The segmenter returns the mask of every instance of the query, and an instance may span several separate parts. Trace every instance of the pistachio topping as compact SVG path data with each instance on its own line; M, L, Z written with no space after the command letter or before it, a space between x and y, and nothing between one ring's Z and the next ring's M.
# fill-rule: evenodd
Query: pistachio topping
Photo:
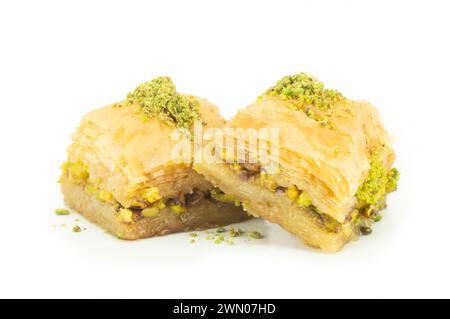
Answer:
M301 110L309 117L318 122L323 126L331 129L335 128L330 119L335 111L334 106L347 100L339 91L324 88L324 84L305 73L298 73L298 74L286 76L277 82L276 85L268 89L262 96L276 97L290 101L289 107L297 110Z
M400 173L396 168L392 168L389 172L387 178L388 179L386 185L386 192L391 193L389 192L394 192L397 188L398 181L400 177Z
M302 105L305 106L314 106L321 110L327 110L334 104L339 101L345 99L341 93L335 90L328 89L324 89L324 85L323 83L304 73L300 73L293 75L284 77L278 81L276 85L271 88L265 93L274 96L278 96L290 100L294 100L300 103L298 106Z
M155 117L159 119L162 123L180 128L184 128L190 130L194 122L200 119L199 102L193 97L187 97L177 92L174 84L169 77L159 77L150 81L140 84L134 91L129 93L126 99L127 105L135 104L139 106L143 116L148 118Z
M383 163L377 156L372 161L367 178L365 180L358 189L356 195L360 207L367 205L381 206L383 205L386 194L395 191L400 174L396 168L388 170Z

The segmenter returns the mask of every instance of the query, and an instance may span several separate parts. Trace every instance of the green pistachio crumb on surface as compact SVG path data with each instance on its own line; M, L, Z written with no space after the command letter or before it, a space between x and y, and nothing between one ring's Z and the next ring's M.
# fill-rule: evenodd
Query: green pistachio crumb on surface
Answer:
M165 124L190 130L194 122L200 119L199 102L194 98L187 97L177 92L174 84L169 77L159 77L150 81L143 83L137 87L134 91L129 93L126 99L127 105L136 104L140 107L143 116L148 118L155 117Z
M257 231L253 231L248 234L248 235L250 238L257 239L262 239L263 237L261 233Z
M230 228L229 231L229 236L232 237L239 237L243 235L244 233L244 231L243 230L239 228L238 230L233 229L235 228Z
M225 237L222 235L218 236L217 236L214 242L216 244L220 244L225 241Z
M261 239L265 237L258 231L254 231L248 232L239 228L237 229L233 227L226 228L224 227L220 227L212 231L206 231L202 233L191 233L188 235L192 238L189 240L197 242L199 240L204 239L213 243L217 245L224 243L230 246L234 246L236 243L234 239L242 241L244 239L237 238L245 234L248 242L252 239Z
M74 232L81 232L82 230L80 226L77 225L73 227L72 230Z
M68 215L70 214L69 210L65 209L62 209L58 208L60 209L55 209L54 212L55 214L60 216L63 215Z

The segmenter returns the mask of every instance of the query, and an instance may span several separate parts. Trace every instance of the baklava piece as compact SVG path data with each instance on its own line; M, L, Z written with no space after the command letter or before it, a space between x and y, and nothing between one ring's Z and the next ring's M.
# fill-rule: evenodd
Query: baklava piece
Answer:
M190 134L195 122L204 127L222 127L225 122L214 105L203 99L178 93L172 81L166 77L161 77L140 85L121 102L98 109L86 115L73 136L73 143L68 150L68 161L62 165L62 175L60 181L66 204L117 237L124 239L135 239L177 232L209 228L241 221L249 217L241 207L215 199L211 194L213 187L204 177L194 171L190 159L177 158L173 151L175 145L181 141L174 138L174 130L183 133L181 139L187 140L189 145L193 144Z
M400 173L392 167L395 157L388 134L382 126L377 110L367 102L350 100L337 91L325 89L322 83L303 73L287 76L260 96L253 104L238 112L229 122L222 136L216 137L209 148L215 159L215 164L205 160L195 165L195 169L221 190L221 196L241 202L248 213L275 223L301 238L309 245L328 252L338 251L351 239L361 234L366 235L372 231L372 223L381 220L380 211L385 208L387 195L395 190ZM267 133L261 134L265 129L278 134Z

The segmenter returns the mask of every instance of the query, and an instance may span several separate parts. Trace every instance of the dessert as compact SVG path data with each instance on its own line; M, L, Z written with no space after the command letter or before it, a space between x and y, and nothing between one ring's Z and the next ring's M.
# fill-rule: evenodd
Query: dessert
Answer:
M122 101L93 111L83 118L76 132L72 137L73 142L68 149L68 160L63 164L60 182L66 204L117 237L124 239L135 239L177 232L209 228L238 222L249 217L239 205L216 200L211 194L213 187L205 178L192 169L192 157L187 158L172 151L179 141L173 138L174 131L183 142L192 143L191 131L195 123L204 127L222 127L225 122L214 105L204 99L178 93L171 79L167 77L160 77L141 84Z
M302 73L284 77L260 96L254 103L238 112L228 123L225 130L212 141L210 156L215 159L199 161L194 168L220 189L215 196L243 203L243 207L251 214L277 224L301 238L309 245L328 252L338 251L351 239L371 232L372 223L381 220L380 211L385 208L387 195L395 190L399 176L398 169L392 168L395 158L390 137L383 127L377 110L367 102L351 100L335 90L325 89L323 84L307 74ZM273 130L278 134L254 134L264 130Z

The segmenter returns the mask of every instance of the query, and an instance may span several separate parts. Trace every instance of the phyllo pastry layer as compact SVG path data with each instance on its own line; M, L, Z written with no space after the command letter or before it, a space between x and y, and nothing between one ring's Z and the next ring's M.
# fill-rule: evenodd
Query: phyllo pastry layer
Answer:
M360 234L370 234L372 222L381 220L380 210L386 207L386 195L395 190L399 174L392 166L395 158L389 135L383 127L377 110L367 102L350 100L337 91L325 89L322 83L303 73L285 77L259 97L253 104L238 112L229 122L222 135L213 140L213 153L216 158L216 164L205 161L195 165L195 169L229 196L244 203L244 208L251 214L279 224L302 239L308 244L326 251L339 251L346 242Z
M180 139L192 143L190 134L195 123L205 127L222 127L225 122L214 105L203 99L178 93L170 78L161 77L140 85L123 101L95 110L84 117L72 138L73 142L68 151L68 161L62 165L61 186L67 205L71 207L116 236L125 239L134 239L188 230L208 228L240 221L249 216L233 203L224 203L213 198L210 193L213 187L205 178L193 170L191 159L174 152Z

